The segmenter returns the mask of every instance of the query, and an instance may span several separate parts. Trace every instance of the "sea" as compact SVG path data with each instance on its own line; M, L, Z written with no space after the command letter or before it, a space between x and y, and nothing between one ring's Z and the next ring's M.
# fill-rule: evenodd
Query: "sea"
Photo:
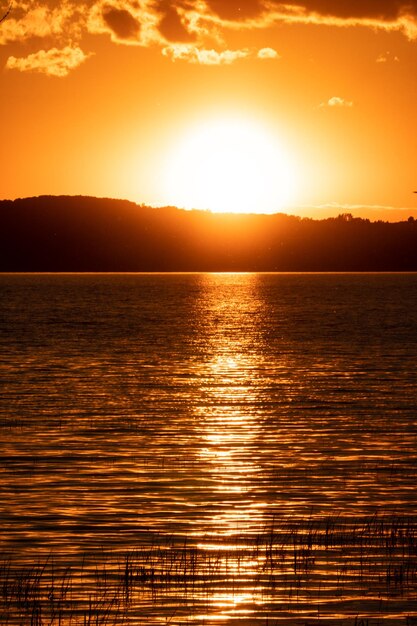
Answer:
M161 625L306 626L313 624L364 626L417 624L417 273L189 273L167 274L0 274L0 624L11 626Z

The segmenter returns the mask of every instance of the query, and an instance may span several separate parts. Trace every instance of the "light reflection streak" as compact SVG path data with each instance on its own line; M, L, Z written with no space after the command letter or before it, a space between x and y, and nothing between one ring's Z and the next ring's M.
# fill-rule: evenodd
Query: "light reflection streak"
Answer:
M255 612L253 607L254 601L252 594L248 593L220 593L218 592L213 594L211 599L213 604L219 609L216 615L209 614L205 615L197 615L196 620L205 622L211 620L220 621L227 620L234 616L244 616L248 617Z
M210 475L218 506L212 518L215 533L226 535L232 535L250 525L254 512L252 508L254 477L260 470L253 452L260 427L258 416L253 409L259 399L255 382L257 372L259 348L253 340L253 332L245 334L245 329L261 305L256 294L256 275L247 275L245 282L240 279L238 288L234 287L235 275L223 276L204 275L200 278L204 283L201 307L205 315L205 350L208 358L199 368L201 402L194 407L202 444L199 452L200 460ZM228 298L218 297L219 281L227 287ZM235 332L238 328L243 330L239 333Z
M232 577L237 577L241 580L253 579L256 563L245 555L240 555L239 534L250 532L253 526L259 528L264 512L265 504L259 501L259 494L255 497L256 476L260 471L256 451L256 442L261 426L257 407L261 400L257 391L256 377L262 357L259 344L254 339L253 329L249 332L245 332L248 326L252 326L261 306L256 290L256 275L250 275L239 281L239 287L234 286L234 275L222 276L205 275L201 277L204 287L201 305L205 318L205 354L209 356L200 366L198 374L200 379L199 402L194 408L201 445L199 452L200 463L209 475L215 506L211 518L213 536L219 536L219 544L210 540L198 542L199 548L208 551L220 548L222 540L227 539L227 550L223 551L223 565ZM211 613L201 619L221 620L236 615L248 615L252 612L257 593L250 583L249 589L224 592L212 591L210 597ZM224 286L226 282L228 297L218 297L219 280Z

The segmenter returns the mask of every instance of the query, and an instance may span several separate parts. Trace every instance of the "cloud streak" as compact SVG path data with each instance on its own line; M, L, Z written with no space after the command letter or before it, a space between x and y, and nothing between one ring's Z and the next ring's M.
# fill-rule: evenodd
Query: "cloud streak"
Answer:
M270 59L281 59L280 55L272 48L263 48L257 51L248 49L226 50L219 51L214 49L206 49L191 45L175 44L165 47L162 51L163 55L169 57L174 61L180 60L205 65L229 65L240 59L255 58L263 60Z
M164 55L175 61L178 60L187 61L193 63L198 63L204 65L229 65L239 59L247 58L251 53L247 50L227 50L219 51L212 49L200 49L196 46L184 45L172 45L164 48L162 52Z
M26 57L19 58L12 56L9 57L6 64L6 68L11 70L15 69L24 72L37 72L56 77L63 77L67 76L69 72L77 67L86 60L87 56L79 47L72 48L68 46L61 50L54 48L47 51L41 50Z
M352 26L361 26L378 29L402 31L405 35L411 39L417 38L417 0L356 0L352 1L344 0L298 0L282 2L275 0L239 0L224 2L220 0L207 0L207 10L204 17L214 20L229 28L260 28L269 26L275 23L287 23L318 24L341 27Z

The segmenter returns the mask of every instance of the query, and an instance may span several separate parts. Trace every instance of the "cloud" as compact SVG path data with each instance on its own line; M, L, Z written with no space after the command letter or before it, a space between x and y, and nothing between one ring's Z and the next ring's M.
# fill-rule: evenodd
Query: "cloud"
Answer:
M195 33L191 32L190 28L191 26L188 14L187 7L181 6L174 6L173 3L168 0L161 0L155 5L160 15L160 20L158 24L159 33L168 41L173 42L189 42L195 40Z
M137 19L134 18L130 12L124 9L120 9L110 6L103 6L102 15L103 20L118 40L137 40L140 32L140 24Z
M86 60L87 56L79 47L72 48L68 46L60 50L55 47L47 51L41 50L36 53L27 56L19 58L12 56L8 58L6 65L7 69L15 69L24 72L38 72L57 77L64 77L68 75L69 71L77 67Z
M353 103L354 102L343 99L344 98L334 96L330 98L327 102L323 102L318 106L322 108L327 107L333 108L336 107L345 107L349 108L353 107Z
M331 16L343 19L365 19L392 20L397 18L402 13L401 8L411 6L413 2L397 0L297 0L285 3L288 5L298 6L310 13L314 13L325 16ZM280 5L282 3L276 2L272 2L272 4Z
M164 46L168 43L185 43L194 42L197 32L201 27L196 25L200 17L194 7L195 0L191 0L188 4L185 0L132 0L99 0L90 8L88 20L88 31L93 34L108 34L113 42L121 44L147 46L155 45Z
M65 31L67 36L75 33L76 26L71 24L75 9L68 3L64 3L58 7L51 8L46 5L36 5L33 3L24 10L20 6L17 10L13 7L7 19L2 23L0 31L0 46L9 43L24 41L31 38L59 38Z
M201 49L195 46L176 44L165 47L162 51L163 55L169 57L174 61L178 60L187 61L193 63L198 63L204 65L228 65L239 59L247 58L251 53L247 50L224 50L220 52L213 49Z
M266 59L276 59L280 58L279 54L272 48L263 48L256 52L247 48L243 49L230 50L228 49L219 51L214 49L202 48L195 45L185 44L172 44L163 48L162 54L170 58L174 61L184 61L197 64L208 65L229 65L239 60L251 58Z
M241 14L250 16L252 18L267 13L280 13L284 15L303 16L305 19L308 15L326 18L334 18L342 20L371 20L383 22L391 22L397 20L406 15L417 16L417 0L287 0L283 2L278 0L236 0L233 4L237 5ZM207 0L210 6L222 4L223 0Z
M246 23L250 27L257 27L261 28L278 22L313 24L325 24L335 26L355 26L359 25L388 30L401 30L410 38L417 38L417 0L320 0L287 0L283 2L276 0L227 0L207 0L207 6L214 19L222 20L228 26L240 27Z
M379 63L385 63L394 61L395 62L399 62L399 57L395 55L393 55L388 51L386 52L381 54L376 58L376 62Z
M129 45L147 45L151 42L147 34L149 26L149 15L136 0L99 0L92 5L87 12L86 29L90 34L108 34L114 43ZM156 21L156 17L152 15L154 24Z
M265 3L261 0L244 0L243 2L240 0L207 0L207 6L217 15L225 20L240 21L256 18L263 14L267 10Z
M257 56L260 59L279 59L280 55L277 53L275 49L269 48L263 48L258 51Z
M241 31L242 35L251 29L263 29L279 23L363 27L403 32L410 39L417 39L417 0L166 0L74 0L20 0L1 24L0 33L0 45L30 41L31 46L40 39L42 50L34 53L39 59L48 52L53 57L57 50L76 50L85 34L107 34L114 43L125 45L156 46L170 59L210 65L229 64L239 59L249 57L261 60L280 58L275 49L266 47L254 52L246 42L238 44L240 49L234 50L228 40L233 31ZM385 53L376 60L381 64L390 58ZM342 106L326 103L322 106ZM345 102L343 106L352 106Z

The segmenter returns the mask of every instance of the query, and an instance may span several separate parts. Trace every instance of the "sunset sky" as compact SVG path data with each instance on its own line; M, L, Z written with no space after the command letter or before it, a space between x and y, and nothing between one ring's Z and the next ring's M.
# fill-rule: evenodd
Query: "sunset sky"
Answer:
M318 217L348 212L374 219L399 219L417 214L417 89L417 0L300 0L281 3L276 0L108 0L90 1L15 0L7 18L0 25L0 107L2 127L0 149L0 200L45 194L91 195L126 199L155 206L171 204L187 208L263 212L285 212ZM9 8L4 2L0 14Z

